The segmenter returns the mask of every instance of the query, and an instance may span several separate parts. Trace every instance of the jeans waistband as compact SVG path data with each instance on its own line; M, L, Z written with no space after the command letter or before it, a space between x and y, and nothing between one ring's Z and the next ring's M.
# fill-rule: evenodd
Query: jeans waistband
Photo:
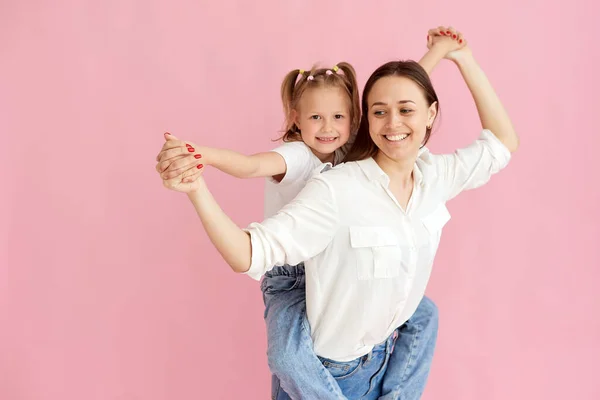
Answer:
M371 351L363 357L368 360L372 357L373 352L384 352L390 354L393 352L395 343L397 339L399 334L398 329L396 329L385 341L375 345Z
M305 268L303 263L292 266L291 265L277 266L274 267L269 271L265 273L265 278L268 278L276 276L281 276L296 277L305 274Z

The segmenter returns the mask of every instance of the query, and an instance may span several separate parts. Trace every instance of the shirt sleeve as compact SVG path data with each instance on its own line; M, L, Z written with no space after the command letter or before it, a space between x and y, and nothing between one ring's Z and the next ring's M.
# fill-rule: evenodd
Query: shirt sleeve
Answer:
M287 142L272 150L282 156L286 164L286 172L284 178L278 183L284 185L307 177L310 172L314 169L313 161L312 160L314 156L308 147L302 142Z
M296 265L317 255L323 251L332 240L336 232L338 224L338 212L333 191L330 185L321 177L317 176L310 180L298 196L273 216L260 223L251 223L246 230L251 235L251 242L252 252L250 269L245 273L258 281L262 275L276 265Z
M490 131L486 129L482 131L481 135L474 143L451 154L436 156L437 160L436 164L439 173L444 181L447 185L447 200L450 200L463 191L473 189L482 186L490 180L491 176L506 167L511 157L511 153L501 141Z

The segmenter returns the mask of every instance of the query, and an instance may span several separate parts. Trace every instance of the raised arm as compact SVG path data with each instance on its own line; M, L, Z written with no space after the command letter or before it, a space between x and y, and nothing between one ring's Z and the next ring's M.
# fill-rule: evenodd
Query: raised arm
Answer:
M488 182L492 175L498 172L508 164L512 152L516 151L519 145L519 139L507 113L489 81L480 67L476 62L462 35L451 28L447 30L441 28L428 32L433 41L432 51L436 48L436 42L447 40L448 35L459 37L462 41L463 47L459 49L448 53L444 57L453 61L458 67L474 99L482 125L483 131L478 139L467 147L458 150L452 154L433 156L436 165L447 186L447 199L451 199L462 191L476 188Z
M483 129L491 131L506 147L511 153L516 151L519 146L519 138L516 133L510 118L503 105L485 74L474 58L469 47L466 46L461 49L450 53L445 57L455 62L458 67L464 80L472 95L478 112Z

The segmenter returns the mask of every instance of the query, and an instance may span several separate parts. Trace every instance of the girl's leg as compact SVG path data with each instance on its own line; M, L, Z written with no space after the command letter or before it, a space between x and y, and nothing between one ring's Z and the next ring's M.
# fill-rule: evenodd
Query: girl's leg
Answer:
M287 399L345 399L339 386L336 381L323 365L314 352L310 329L306 316L305 285L304 265L276 267L265 275L261 287L265 304L265 320L267 327L268 348L267 353L270 370L275 376L272 389L274 399L280 400Z

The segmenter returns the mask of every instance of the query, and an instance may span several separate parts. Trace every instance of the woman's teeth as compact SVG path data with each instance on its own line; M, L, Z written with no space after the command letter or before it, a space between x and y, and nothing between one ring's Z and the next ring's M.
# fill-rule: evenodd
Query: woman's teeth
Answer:
M400 135L386 135L385 138L391 141L400 141L405 139L410 135L408 134L404 134Z

